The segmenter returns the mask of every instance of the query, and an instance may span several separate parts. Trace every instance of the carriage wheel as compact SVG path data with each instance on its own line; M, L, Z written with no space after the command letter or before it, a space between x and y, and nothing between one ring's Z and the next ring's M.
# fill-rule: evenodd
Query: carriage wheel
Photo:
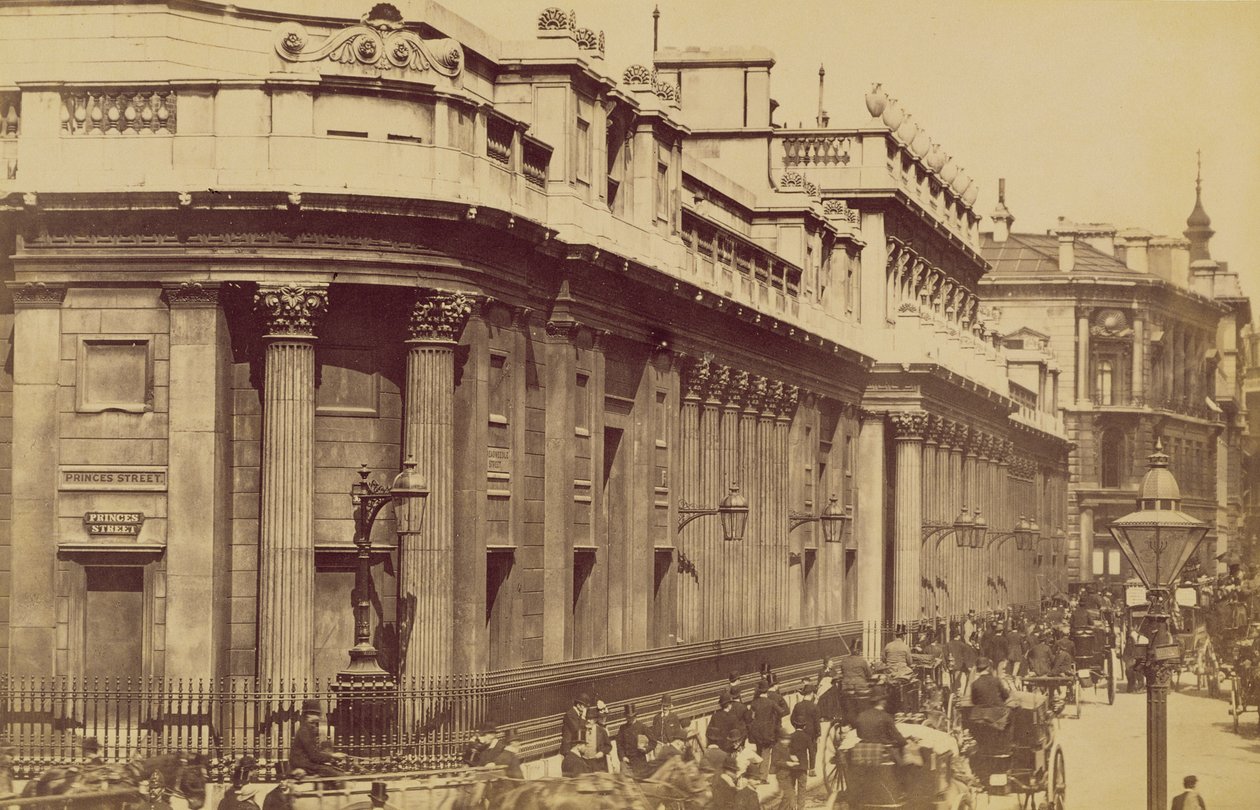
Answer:
M1220 691L1218 671L1216 656L1212 645L1210 639L1205 644L1203 654L1204 668L1207 679L1207 687L1209 698L1218 698L1220 695Z
M1106 659L1107 695L1108 701L1108 705L1113 705L1115 701L1116 688L1113 659L1110 653L1108 653Z
M1066 778L1065 761L1062 749L1056 749L1053 762L1053 770L1051 776L1051 783L1047 789L1050 810L1064 810L1066 803Z
M1239 733L1239 716L1241 712L1240 698L1237 681L1238 677L1236 673L1234 677L1231 681L1231 714L1233 718L1233 729L1235 734Z
M823 753L825 758L823 773L824 782L828 795L845 790L845 785L842 761L839 746L843 740L843 725L835 722L828 737L829 745L829 752L825 749Z

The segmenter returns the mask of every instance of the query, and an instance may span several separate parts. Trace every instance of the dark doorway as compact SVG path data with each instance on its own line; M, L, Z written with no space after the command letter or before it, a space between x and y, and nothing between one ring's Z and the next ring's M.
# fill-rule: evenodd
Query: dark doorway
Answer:
M85 639L84 674L89 681L97 678L128 679L138 686L144 672L144 569L140 567L95 566L86 568Z

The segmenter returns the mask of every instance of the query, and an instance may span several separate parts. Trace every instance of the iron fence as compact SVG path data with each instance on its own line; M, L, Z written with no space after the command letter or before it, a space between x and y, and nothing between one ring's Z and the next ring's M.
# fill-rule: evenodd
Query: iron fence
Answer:
M228 781L233 763L245 753L259 762L260 775L271 780L284 770L294 730L305 700L319 700L325 713L322 731L333 748L349 755L344 767L352 773L448 768L460 765L462 748L482 718L485 701L484 675L456 675L412 679L405 683L361 687L352 694L332 683L314 682L279 685L232 677L210 682L169 679L130 680L0 677L0 731L13 751L12 767L14 778L29 778L50 768L81 760L83 739L96 738L102 758L111 763L175 750L208 756L212 781Z

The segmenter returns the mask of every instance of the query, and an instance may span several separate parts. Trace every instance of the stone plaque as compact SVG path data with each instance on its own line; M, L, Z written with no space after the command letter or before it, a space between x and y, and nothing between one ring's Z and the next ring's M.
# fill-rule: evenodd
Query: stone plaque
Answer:
M144 514L139 512L108 512L92 511L84 514L83 521L89 535L93 537L116 536L137 537L143 525L145 518Z
M512 465L511 452L510 448L502 448L490 447L488 450L488 472L493 472L510 473Z
M167 487L167 472L166 467L100 466L62 466L59 471L59 489L77 491L165 491Z

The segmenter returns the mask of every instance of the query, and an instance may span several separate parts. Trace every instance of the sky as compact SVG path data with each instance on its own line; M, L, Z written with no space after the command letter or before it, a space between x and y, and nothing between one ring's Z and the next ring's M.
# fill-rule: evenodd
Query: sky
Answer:
M1145 228L1159 235L1180 235L1193 205L1197 150L1202 150L1203 202L1213 224L1212 256L1240 274L1246 294L1260 298L1260 233L1251 233L1260 219L1260 2L1169 2L1101 0L955 0L948 2L893 0L615 0L566 0L562 8L576 10L579 26L606 31L606 67L617 77L629 63L651 64L653 5L660 5L660 47L761 45L775 53L771 95L781 103L775 120L788 126L811 125L816 115L819 65L826 66L825 106L835 127L871 125L863 95L878 81L982 187L975 209L987 218L996 204L997 178L1006 178L1007 200L1018 232L1046 232L1059 218ZM514 0L442 0L444 5L500 39L532 39L541 2Z

